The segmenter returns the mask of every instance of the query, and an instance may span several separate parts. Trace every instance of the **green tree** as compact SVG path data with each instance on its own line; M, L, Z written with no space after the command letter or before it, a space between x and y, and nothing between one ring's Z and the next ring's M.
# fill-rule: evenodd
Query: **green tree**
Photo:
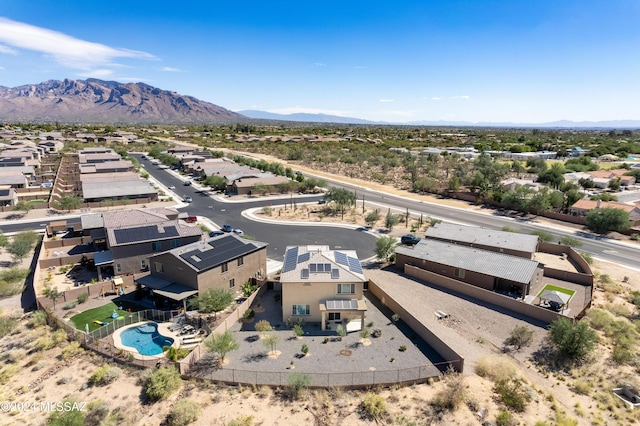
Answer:
M562 355L569 359L579 361L588 355L595 347L597 336L594 330L590 328L588 324L582 321L574 323L569 318L561 317L552 323L549 332L550 339Z
M545 242L549 242L553 241L554 237L552 233L542 230L533 230L535 231L531 231L531 235L535 235L538 236L541 241Z
M76 401L69 399L65 399L61 402L70 404L69 407L74 407L74 408L67 410L66 409L52 412L49 416L47 424L51 426L85 426L85 413L80 410L80 404L76 404L76 409L73 405Z
M564 181L564 177L563 175L566 171L562 163L553 163L550 168L543 171L539 173L537 181L542 183L546 183L552 188L557 189L561 186Z
M204 185L210 186L212 189L222 191L220 190L225 190L227 186L227 182L225 178L221 176L213 175L211 175L206 178L204 182Z
M622 209L612 208L597 208L589 211L586 216L586 224L588 228L597 233L604 234L610 231L620 232L629 229L631 224L628 213Z
M53 308L55 311L56 301L56 300L63 296L63 294L56 288L58 287L46 287L43 292L43 294L47 297L52 300L53 304Z
M226 289L215 288L207 290L198 296L196 301L198 305L198 311L202 313L207 313L214 312L214 318L217 318L217 313L223 310L233 302L234 298L232 292Z
M25 239L15 239L6 249L16 263L22 261L30 252L32 248L32 243Z
M21 211L25 213L25 214L29 212L33 207L31 202L22 200L23 201L18 201L14 207L13 210L17 211Z
M218 355L220 359L220 362L224 363L225 355L230 352L239 348L239 343L235 339L232 333L228 330L223 333L211 335L211 337L205 340L205 344L208 350Z
M326 199L335 203L340 211L342 215L342 219L344 219L344 213L347 207L355 205L356 199L356 195L352 192L346 189L342 188L337 188L333 187L325 195Z
M577 238L569 236L564 236L559 239L559 243L563 245L566 245L571 247L578 248L582 246L582 242Z
M270 348L271 352L275 352L279 341L279 337L277 335L273 334L268 334L270 335L265 336L263 340L264 345L268 348Z
M399 222L398 216L393 214L389 211L388 212L385 218L385 226L388 231L391 231L395 225L397 225Z
M521 349L523 347L529 346L533 338L533 330L526 326L515 326L506 341L507 345L512 346L517 350Z
M83 199L77 196L71 195L63 195L55 204L56 207L61 210L66 210L68 211L79 208L83 204Z
M370 212L366 215L364 219L368 226L372 227L378 222L380 218L380 213L376 210Z
M393 254L394 253L397 242L395 238L391 236L383 236L378 238L376 242L376 255L380 260L384 261L388 261Z

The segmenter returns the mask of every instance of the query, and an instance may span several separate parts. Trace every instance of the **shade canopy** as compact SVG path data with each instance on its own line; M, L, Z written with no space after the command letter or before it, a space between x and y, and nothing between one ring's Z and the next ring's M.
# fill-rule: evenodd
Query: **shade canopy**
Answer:
M561 305L564 305L568 303L571 297L570 295L554 290L545 290L539 297L544 300L557 303Z

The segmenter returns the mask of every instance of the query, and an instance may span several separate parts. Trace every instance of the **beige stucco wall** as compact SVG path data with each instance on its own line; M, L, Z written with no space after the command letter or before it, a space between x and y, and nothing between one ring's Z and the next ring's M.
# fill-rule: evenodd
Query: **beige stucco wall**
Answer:
M355 294L351 295L338 294L338 286L339 282L333 281L329 282L304 283L298 282L294 283L288 282L282 283L282 301L283 321L285 321L290 317L295 319L302 318L306 322L321 322L322 317L319 304L326 300L339 300L362 299L364 282L354 282L355 286ZM292 315L293 305L309 305L310 309L310 315L306 316L296 316ZM360 317L359 313L353 311L353 317ZM348 314L343 313L341 318L349 318ZM329 312L338 312L336 311L326 311Z

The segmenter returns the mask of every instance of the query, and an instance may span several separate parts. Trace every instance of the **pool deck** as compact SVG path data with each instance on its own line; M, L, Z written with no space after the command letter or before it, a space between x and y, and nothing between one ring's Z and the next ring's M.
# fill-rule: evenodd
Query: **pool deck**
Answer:
M146 324L156 324L158 333L166 337L171 337L174 341L172 346L176 348L180 347L180 341L181 337L175 332L169 331L169 326L174 325L173 323L165 322L157 323L153 321L148 321L144 322L138 322L121 328L115 331L112 335L114 347L132 353L134 358L143 360L165 358L164 352L157 355L144 355L139 353L135 348L128 346L122 344L121 333L126 330Z

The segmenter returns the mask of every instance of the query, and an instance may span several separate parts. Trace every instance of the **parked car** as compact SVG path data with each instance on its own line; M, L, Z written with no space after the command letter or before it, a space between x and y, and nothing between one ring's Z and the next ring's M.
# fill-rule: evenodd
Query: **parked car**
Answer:
M185 196L184 198L184 202L189 203L190 203L194 200L191 199L193 198L189 196Z
M189 223L196 223L198 219L197 218L196 216L189 216L186 218L186 222Z
M186 186L191 186L192 184L193 183L189 180L185 180L183 184Z
M173 185L172 185L167 188L170 190L175 190L175 186Z
M238 235L242 237L243 235L244 237L244 232L240 229L234 229L233 232Z
M215 230L208 233L209 237L214 237L226 234L222 231L218 230Z
M406 245L415 245L422 239L412 234L408 234L401 237L401 244Z
M234 228L229 224L224 224L220 231L222 231L226 233L233 232L234 230Z

